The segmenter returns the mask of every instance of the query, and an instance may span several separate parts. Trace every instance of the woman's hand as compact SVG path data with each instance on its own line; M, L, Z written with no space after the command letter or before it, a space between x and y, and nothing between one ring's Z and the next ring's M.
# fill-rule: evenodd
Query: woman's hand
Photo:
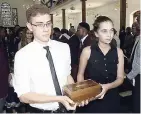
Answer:
M103 99L104 96L109 89L109 84L100 84L102 88L102 92L96 96L96 98L101 99Z
M82 106L88 105L89 101L90 100L85 100L78 104L79 107L84 107Z

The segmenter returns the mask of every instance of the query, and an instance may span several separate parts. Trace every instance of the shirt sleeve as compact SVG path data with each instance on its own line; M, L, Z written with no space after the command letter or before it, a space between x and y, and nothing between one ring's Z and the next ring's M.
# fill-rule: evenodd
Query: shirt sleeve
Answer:
M132 69L128 75L126 76L130 79L132 79L135 78L139 73L140 75L140 42L139 42L136 48L136 49L133 61L132 65Z
M24 94L30 92L30 80L29 73L28 60L26 59L26 55L22 53L17 52L15 56L14 67L14 75L12 80L13 86L15 90L16 94L17 92L18 97L19 97Z

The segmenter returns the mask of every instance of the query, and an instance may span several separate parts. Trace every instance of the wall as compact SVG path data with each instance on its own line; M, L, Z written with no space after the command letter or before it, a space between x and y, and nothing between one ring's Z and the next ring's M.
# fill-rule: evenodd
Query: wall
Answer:
M119 9L115 10L115 8L117 3L118 2L114 3L103 6L97 8L89 9L87 11L87 15L86 19L88 24L89 22L91 29L93 29L93 25L92 24L94 23L95 17L97 14L102 15L109 16L113 21L115 25L115 27L118 31L120 24L120 14ZM67 25L66 29L68 27L71 22L72 24L75 28L76 29L78 25L82 20L81 19L82 15L81 17L81 13L78 13L74 14L70 14L66 16L66 27ZM56 18L54 15L54 26L56 26L60 28L62 27L62 21L60 24L57 20L61 19L61 17L57 18ZM69 16L69 20L68 18Z
M72 26L74 26L76 30L78 23L80 23L81 18L81 14L80 13L76 13L74 14L66 14L66 28L69 29L70 28L70 24L71 22ZM54 23L54 27L58 27L58 28L62 29L62 16L61 15L57 16L54 15L54 21L53 19Z
M133 21L133 13L134 13L139 10L140 10L140 0L127 0L127 4L126 15L126 26L130 26L131 28Z
M94 16L101 15L107 16L113 20L114 26L116 30L119 30L120 24L120 12L118 7L117 9L117 6L118 2L113 3L109 4L96 8L87 10L87 18L86 18L88 23L89 23L92 30L93 26L94 20L97 18ZM116 11L115 9L116 7Z
M88 17L87 15L87 21L90 25L92 30L93 26L92 25L94 21L96 13L97 14L104 15L108 16L114 21L115 27L118 31L120 24L120 20L119 16L120 16L119 8L118 7L116 11L115 8L117 5L117 3L114 3L110 4L100 7L92 9L90 9L87 11L89 15ZM32 0L0 0L0 5L2 2L6 2L10 3L11 7L13 8L17 8L18 10L18 21L20 26L25 26L26 24L26 18L25 13L26 9L24 8L23 7L24 4L29 4L29 5L33 4ZM127 6L126 13L127 11L126 16L126 26L131 26L133 21L132 16L132 14L136 11L140 9L140 0L127 0ZM81 13L76 13L78 14L72 14L66 15L66 25L68 29L71 22L73 26L74 25L76 29L79 22L81 22ZM56 26L60 28L62 28L62 21L61 17L55 17L54 15L54 26Z
M62 17L60 16L54 16L53 21L53 27L58 27L58 28L62 29Z
M105 5L97 8L89 9L87 11L87 15L86 19L87 21L90 25L91 29L93 28L93 25L92 25L95 19L96 14L103 15L110 17L113 21L116 29L118 32L120 28L120 10L119 1L117 1L117 2ZM127 0L126 18L126 27L129 26L131 26L133 22L133 13L139 10L140 8L140 0ZM78 14L69 14L69 17L73 18L71 19L67 19L68 17L66 16L66 22L67 24L71 23L73 23L71 24L75 26L76 29L78 24L80 21L81 23L81 13L76 13ZM58 24L55 22L54 22L56 26L57 26L61 28L62 27L62 23Z
M26 26L26 12L25 14L26 10L27 9L23 8L24 3L25 4L27 5L28 3L29 5L33 4L32 0L0 0L0 4L4 2L6 2L10 4L11 6L11 8L17 8L18 10L18 24L23 27Z

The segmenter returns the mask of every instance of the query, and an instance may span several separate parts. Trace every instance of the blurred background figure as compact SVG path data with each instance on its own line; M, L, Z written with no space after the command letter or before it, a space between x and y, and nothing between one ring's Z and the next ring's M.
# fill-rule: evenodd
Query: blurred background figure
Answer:
M3 41L5 40L6 32L4 28L0 28L0 113L4 112L3 111L3 108L5 104L6 99L8 92L8 81L9 69L8 58L6 50L4 45L5 45Z
M124 43L123 48L124 54L127 55L125 56L129 58L133 47L134 41L134 40L133 36L131 32L131 28L129 27L127 27L126 30L126 34Z
M54 27L56 28L53 28L53 32L54 30L53 35L53 40L59 41L64 43L68 43L68 39L63 35L62 34L59 28L58 27Z
M21 40L18 46L18 49L20 49L27 45L28 44L33 41L33 33L27 28L26 27L23 31L21 38Z
M120 29L119 33L120 45L121 50L122 49L124 44L125 36L126 35L125 31L125 27L124 26Z
M69 41L70 37L67 29L61 29L61 33L64 37L65 36Z

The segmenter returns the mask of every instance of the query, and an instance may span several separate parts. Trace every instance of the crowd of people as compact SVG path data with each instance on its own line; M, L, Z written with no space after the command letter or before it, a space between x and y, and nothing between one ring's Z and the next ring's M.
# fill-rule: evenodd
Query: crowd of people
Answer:
M17 25L13 28L8 28L0 27L0 113L4 110L9 113L16 112L29 112L33 113L54 112L65 112L61 109L68 109L64 111L75 110L80 113L116 113L121 112L120 102L119 89L123 84L125 80L129 81L133 89L133 101L131 101L133 105L131 112L140 112L140 41L140 16L137 17L137 21L130 27L122 27L119 33L119 37L116 32L113 21L108 17L104 16L99 16L94 22L92 31L87 22L80 22L76 31L72 25L69 30L65 29L60 29L57 27L52 28L52 25L48 8L41 5L34 5L26 11L27 23L27 27L21 27ZM99 83L102 88L102 92L96 96L97 100L89 102L89 99L79 104L79 106L67 96L63 96L63 87L64 85L83 81L88 79L91 79ZM60 92L56 89L56 82L59 86ZM54 83L54 77L57 77L56 81Z

